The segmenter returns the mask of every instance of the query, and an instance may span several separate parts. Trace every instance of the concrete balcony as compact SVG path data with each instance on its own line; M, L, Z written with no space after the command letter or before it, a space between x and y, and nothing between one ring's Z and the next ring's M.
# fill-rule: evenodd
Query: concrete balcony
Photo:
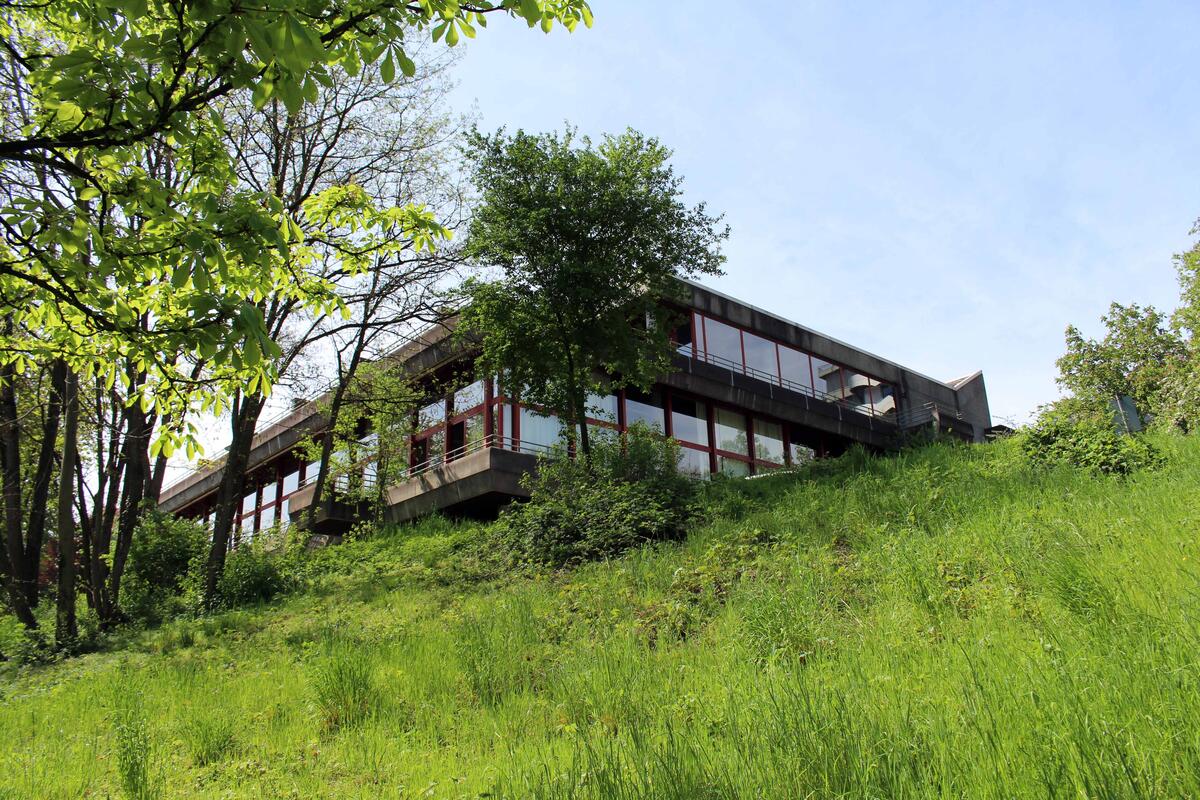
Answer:
M419 474L387 489L385 519L389 522L405 522L433 512L444 512L469 516L493 515L497 508L515 498L529 498L529 493L521 484L521 477L537 468L536 454L492 447L481 447L443 464L430 467Z

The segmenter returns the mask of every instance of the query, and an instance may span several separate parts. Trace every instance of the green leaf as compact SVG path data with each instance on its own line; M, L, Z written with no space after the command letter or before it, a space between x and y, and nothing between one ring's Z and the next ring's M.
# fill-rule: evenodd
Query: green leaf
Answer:
M389 50L380 65L380 75L382 80L386 83L392 83L395 78L395 64L394 64L391 51Z
M403 50L396 50L396 58L399 63L400 69L405 76L410 78L414 76L416 72L416 65L407 55Z
M532 27L541 21L542 13L542 8L537 0L520 0L519 15L525 19L530 27Z

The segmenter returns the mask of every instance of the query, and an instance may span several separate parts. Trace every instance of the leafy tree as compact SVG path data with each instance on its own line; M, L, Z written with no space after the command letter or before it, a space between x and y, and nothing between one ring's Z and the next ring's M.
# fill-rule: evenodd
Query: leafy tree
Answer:
M646 388L669 367L669 337L675 321L663 304L683 291L679 278L720 272L720 244L729 234L702 204L689 208L682 201L681 180L667 163L672 153L656 140L631 130L595 143L569 129L564 134L472 134L466 150L482 200L471 224L464 252L479 265L499 267L502 279L469 281L460 331L481 341L480 368L484 374L499 373L529 401L561 415L571 430L586 417L587 396L627 384ZM586 424L579 427L581 450L586 460L591 450Z
M1075 326L1068 326L1066 334L1067 352L1056 362L1060 371L1059 383L1080 399L1104 406L1116 397L1127 395L1132 398L1141 414L1156 415L1162 404L1162 394L1166 377L1184 355L1183 342L1171 328L1169 318L1152 307L1113 303L1108 313L1100 318L1106 329L1104 337L1098 340L1085 338Z
M95 386L124 403L115 450L97 446L96 457L106 462L85 528L95 535L83 539L89 597L107 616L115 615L122 566L141 501L158 493L148 459L168 457L180 444L196 451L187 416L196 411L222 413L236 397L266 397L276 378L281 351L265 311L276 303L321 315L340 310L342 300L328 278L302 267L330 251L313 247L302 221L355 238L366 248L340 248L336 256L347 275L369 269L372 240L437 238L442 232L430 214L416 206L381 206L356 186L330 186L296 207L278 193L239 182L239 164L228 146L223 105L246 93L257 108L280 104L293 116L339 78L376 66L385 82L414 70L410 43L426 37L452 46L496 14L515 16L543 29L592 21L586 0L274 0L248 5L236 0L57 0L51 3L8 3L0 20L0 439L7 550L22 549L22 564L0 559L9 594L26 592L21 572L37 536L21 529L23 497L13 478L20 474L20 434L13 385L24 373L62 363L79 385ZM120 507L115 547L111 536L117 496Z

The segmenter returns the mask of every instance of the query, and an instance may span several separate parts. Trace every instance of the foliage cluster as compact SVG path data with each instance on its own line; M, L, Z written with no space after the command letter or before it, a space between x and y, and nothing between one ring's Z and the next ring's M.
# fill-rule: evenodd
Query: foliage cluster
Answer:
M567 458L562 450L540 460L537 471L525 479L531 500L510 509L498 527L501 536L518 560L558 567L617 556L627 550L646 543L681 539L695 522L699 511L700 485L678 471L679 445L640 423L632 426L624 437L597 440L590 458Z
M1107 314L1101 317L1105 333L1098 339L1087 338L1073 325L1066 330L1066 353L1058 360L1059 384L1070 392L1075 401L1091 408L1094 415L1118 397L1127 396L1133 400L1144 422L1166 429L1195 430L1200 423L1200 328L1200 242L1196 242L1189 250L1174 257L1180 291L1179 305L1172 313L1163 313L1150 306L1112 304ZM1193 235L1200 234L1199 222L1192 230Z
M189 571L200 571L209 540L209 532L202 524L148 508L141 516L132 541L124 589L123 610L134 620L143 624L157 624L191 610L194 599L187 596Z
M1083 402L1068 399L1044 409L1035 423L1020 432L1020 440L1024 451L1034 462L1045 465L1067 465L1106 474L1125 475L1138 469L1157 465L1162 461L1158 449L1143 436L1124 434L1118 430L1111 411L1103 406L1098 411Z
M683 203L682 181L669 164L670 152L661 142L632 130L594 142L568 128L563 134L472 134L466 151L482 201L473 216L464 252L479 265L501 269L502 280L471 280L463 290L469 300L461 318L460 335L481 341L480 367L487 374L502 373L522 399L559 415L572 431L588 414L589 395L606 394L624 385L645 389L669 367L670 335L678 321L662 304L682 294L681 278L720 274L721 245L729 231L701 204L690 208ZM580 450L586 457L592 448L587 426L577 429Z

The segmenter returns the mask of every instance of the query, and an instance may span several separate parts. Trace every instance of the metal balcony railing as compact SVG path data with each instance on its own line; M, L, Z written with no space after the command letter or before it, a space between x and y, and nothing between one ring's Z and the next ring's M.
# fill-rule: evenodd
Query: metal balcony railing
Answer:
M676 348L678 353L688 359L723 368L816 399L835 404L846 409L872 418L893 420L897 417L894 411L877 411L872 404L860 404L849 398L823 392L811 386L793 381L770 372L765 372L735 361L706 352L699 352L689 345Z
M946 419L963 420L964 418L960 411L947 409L934 402L927 402L921 406L909 409L897 415L896 422L901 429L908 429L929 423L935 420Z

